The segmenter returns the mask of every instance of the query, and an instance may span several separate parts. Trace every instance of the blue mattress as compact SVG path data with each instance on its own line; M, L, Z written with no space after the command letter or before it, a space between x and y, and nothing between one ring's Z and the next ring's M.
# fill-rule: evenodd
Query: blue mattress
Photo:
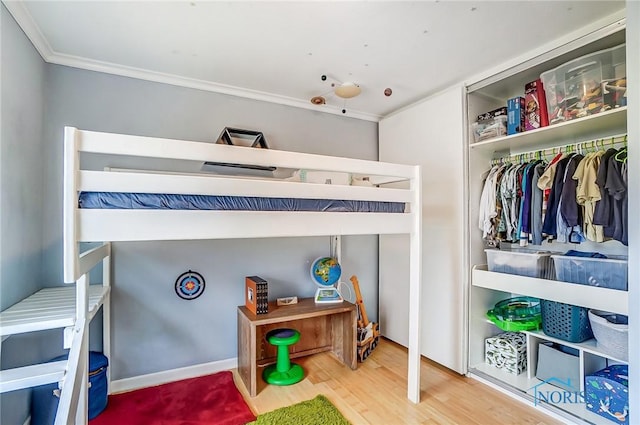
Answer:
M257 211L313 211L336 212L368 212L403 213L405 207L404 203L348 200L329 200L286 198L273 198L251 197L166 194L95 192L94 192L81 192L79 199L78 208L89 209L166 209L189 210L234 210Z

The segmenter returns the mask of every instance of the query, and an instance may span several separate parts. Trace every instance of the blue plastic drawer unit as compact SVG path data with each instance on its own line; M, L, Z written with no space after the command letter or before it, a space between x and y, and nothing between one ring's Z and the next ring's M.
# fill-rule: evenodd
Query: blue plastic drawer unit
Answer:
M585 401L587 409L600 415L618 424L629 424L628 365L613 365L585 377Z
M88 392L88 418L92 419L99 415L106 408L108 391L107 384L107 376L108 358L101 353L93 351L89 353L89 380L90 386ZM58 405L59 399L57 395L58 383L53 383L34 388L32 397L31 416L31 425L53 425ZM67 360L67 354L51 360L52 361Z

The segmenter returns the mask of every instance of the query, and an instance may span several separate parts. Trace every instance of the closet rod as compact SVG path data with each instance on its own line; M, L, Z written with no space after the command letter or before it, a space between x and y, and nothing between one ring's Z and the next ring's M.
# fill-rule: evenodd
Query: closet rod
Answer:
M610 147L621 144L626 146L627 140L627 133L613 136L585 141L553 147L541 150L532 151L496 158L491 161L491 165L495 165L512 162L525 162L536 159L543 159L549 156L554 156L559 153L564 152L584 152L592 150L604 149Z

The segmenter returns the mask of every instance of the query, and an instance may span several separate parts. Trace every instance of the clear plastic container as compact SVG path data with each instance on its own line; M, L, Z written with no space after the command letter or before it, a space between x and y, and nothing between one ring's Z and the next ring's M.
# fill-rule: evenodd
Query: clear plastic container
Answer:
M474 142L478 142L507 135L507 116L498 116L485 120L480 120L472 124L472 128L474 137Z
M599 51L573 60L541 74L541 78L545 91L550 125L556 123L595 114L612 108L626 105L626 64L625 43L615 47Z
M553 268L551 260L551 253L546 251L509 250L485 249L489 271L538 278L553 279Z
M622 257L616 258L600 258L552 255L555 271L556 279L560 281L627 291L628 287L627 259Z

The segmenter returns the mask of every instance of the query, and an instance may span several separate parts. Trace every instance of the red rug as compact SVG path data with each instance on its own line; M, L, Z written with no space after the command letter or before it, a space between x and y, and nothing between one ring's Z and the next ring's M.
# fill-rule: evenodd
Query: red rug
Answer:
M211 375L179 381L162 385L109 396L107 408L98 416L90 421L90 425L243 425L256 419L235 385L231 371L225 371Z

